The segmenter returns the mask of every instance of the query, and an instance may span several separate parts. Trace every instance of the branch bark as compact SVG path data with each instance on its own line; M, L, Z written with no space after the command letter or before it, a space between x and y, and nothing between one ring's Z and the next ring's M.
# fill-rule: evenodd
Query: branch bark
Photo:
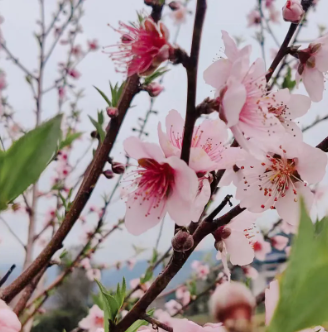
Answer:
M183 64L186 68L188 80L187 105L185 127L184 129L183 142L181 154L181 159L185 161L188 165L190 154L190 148L192 140L193 131L195 123L199 115L197 112L196 103L197 81L198 64L200 47L202 30L206 12L207 6L206 0L197 0L197 4L191 50L190 57L186 58L185 62Z

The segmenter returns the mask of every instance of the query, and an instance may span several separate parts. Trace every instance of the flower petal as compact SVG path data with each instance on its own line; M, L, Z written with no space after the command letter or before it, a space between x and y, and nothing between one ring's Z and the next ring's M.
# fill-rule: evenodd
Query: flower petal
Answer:
M305 68L303 73L302 75L303 83L312 101L317 102L321 101L323 97L324 85L324 76L322 72L315 68L313 69Z
M236 60L239 51L235 42L226 31L222 30L222 39L224 43L225 49L225 53L229 60L234 61Z
M174 155L180 158L181 150L175 147L169 139L167 135L167 134L162 131L161 123L158 123L158 136L160 145L166 157L169 157Z
M135 137L129 137L124 141L123 145L126 152L129 156L130 157L137 160L144 158L150 158L156 160L157 162L161 162L164 158L164 155L161 149L157 144L149 143L142 142L139 138Z
M328 42L324 43L326 44L321 44L321 47L319 51L315 56L315 65L318 70L322 72L324 72L328 71Z
M239 120L239 116L242 109L246 101L246 95L247 95L245 87L242 83L235 82L230 84L223 98L223 103L224 115L228 127L231 127L237 124Z
M226 59L221 59L217 61L216 61L205 70L203 76L204 79L206 84L210 85L216 89L221 90L224 86L225 85L229 75L230 74L231 66L232 65L230 61Z
M209 182L207 179L202 179L204 180L200 180L200 183L201 189L196 198L193 205L192 212L192 221L197 222L198 222L204 210L205 205L207 204L211 196L211 190Z
M305 115L310 108L311 104L311 99L308 97L304 95L298 94L292 94L288 103L288 111L285 111L289 114L286 116L291 119L295 119L304 115Z
M165 199L161 200L155 208L152 199L148 200L144 200L142 196L137 196L133 193L131 193L126 204L125 225L129 233L137 236L156 226L160 222L164 216L166 212L166 207L167 203Z

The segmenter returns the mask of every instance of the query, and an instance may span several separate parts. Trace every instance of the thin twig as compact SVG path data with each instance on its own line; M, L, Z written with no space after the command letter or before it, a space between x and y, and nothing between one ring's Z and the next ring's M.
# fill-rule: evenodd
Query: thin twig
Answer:
M16 267L16 266L17 265L13 264L6 274L1 278L0 283L0 287L2 287L5 283L13 271Z
M164 330L169 332L173 332L173 328L153 318L146 314L144 314L140 317L152 325L153 329L156 329L160 328Z

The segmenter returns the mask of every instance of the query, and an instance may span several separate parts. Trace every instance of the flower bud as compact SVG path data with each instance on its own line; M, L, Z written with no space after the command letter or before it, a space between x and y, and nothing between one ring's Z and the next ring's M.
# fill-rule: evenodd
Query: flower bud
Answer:
M176 10L180 9L182 5L181 4L179 1L171 1L168 6L169 6L171 10Z
M111 179L115 176L114 175L113 171L109 170L107 170L103 172L103 174L107 179Z
M123 174L125 171L125 167L122 163L116 162L112 162L112 171L116 174Z
M118 109L115 107L107 107L106 109L107 115L111 118L116 118L118 115Z
M255 299L251 292L243 283L233 282L226 282L217 286L217 287L210 300L210 307L212 315L216 320L225 324L230 330L247 330L252 317L252 312L256 305Z
M153 82L149 84L143 89L148 92L151 97L156 97L163 91L164 87L158 83L154 82Z
M301 20L303 16L304 12L303 8L299 0L288 0L282 10L283 14L283 18L285 21L295 23L299 23Z
M172 240L172 246L175 251L180 252L185 252L189 250L193 247L194 243L193 237L187 231L183 230L179 230L176 234Z

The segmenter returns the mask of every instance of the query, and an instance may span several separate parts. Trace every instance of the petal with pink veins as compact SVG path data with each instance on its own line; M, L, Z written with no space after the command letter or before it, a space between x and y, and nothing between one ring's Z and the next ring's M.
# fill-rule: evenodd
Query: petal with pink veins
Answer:
M218 169L218 165L216 162L212 161L208 154L205 152L203 148L199 147L195 148L191 148L190 155L190 168L193 169L196 173L201 172L209 172Z
M151 198L150 200L146 200L141 196L135 196L132 192L129 196L126 206L125 225L129 233L137 236L156 226L160 222L164 216L166 212L167 203L165 199L161 200L158 205L154 209L154 203Z
M228 238L224 240L227 250L230 255L230 260L233 265L241 265L239 266L247 265L253 262L254 258L254 251L249 243L249 241L244 234L244 232L239 230L232 230L231 234Z
M161 125L161 123L158 123L158 136L160 145L166 157L175 156L180 157L181 151L181 150L174 146L173 145L171 141L168 137L166 133L163 132Z
M225 30L222 30L222 39L224 43L225 49L225 53L229 60L234 61L236 60L239 51L235 42Z

